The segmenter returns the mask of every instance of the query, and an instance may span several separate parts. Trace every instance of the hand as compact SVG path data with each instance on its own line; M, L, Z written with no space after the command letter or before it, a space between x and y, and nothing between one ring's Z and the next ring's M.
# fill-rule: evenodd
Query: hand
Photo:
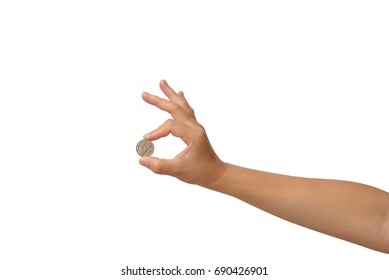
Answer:
M185 182L199 185L210 188L225 172L226 166L218 157L212 148L204 129L197 121L194 112L181 91L177 93L169 86L165 80L160 81L160 87L163 93L167 96L169 100L163 99L157 96L145 92L141 95L144 101L160 109L169 113L173 119L169 119L158 128L143 137L151 141L156 140L171 134L176 137L180 137L187 146L186 148L172 159L161 159L154 157L142 157L139 162L142 165L148 168L157 174L163 174L173 176Z

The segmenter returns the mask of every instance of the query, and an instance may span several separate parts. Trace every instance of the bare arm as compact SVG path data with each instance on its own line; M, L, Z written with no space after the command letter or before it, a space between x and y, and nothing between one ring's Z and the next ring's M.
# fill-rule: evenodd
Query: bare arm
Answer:
M388 216L389 194L381 190L369 186L351 182L335 180L305 178L288 176L253 170L227 164L227 168L223 176L213 184L212 188L233 196L257 207L267 212L289 221L314 230L376 250L389 253L389 224Z
M141 158L140 163L158 174L164 174L174 176L185 182L195 184L233 196L281 218L311 229L355 243L382 252L389 253L389 194L376 188L358 183L335 180L303 178L270 173L245 168L222 162L211 147L204 129L196 120L194 113L184 96L182 92L176 93L164 80L159 84L169 101L146 93L142 95L145 101L171 114L172 118L144 137L150 140L156 140L169 134L180 137L188 147L173 159L168 160L155 158Z

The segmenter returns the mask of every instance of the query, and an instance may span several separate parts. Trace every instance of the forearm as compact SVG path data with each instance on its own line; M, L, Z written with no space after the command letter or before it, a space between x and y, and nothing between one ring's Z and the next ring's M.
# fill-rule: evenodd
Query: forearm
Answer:
M389 253L388 226L389 193L369 186L351 182L335 180L316 179L295 177L257 171L228 164L224 174L214 185L208 187L235 197L276 216L311 229L377 250Z

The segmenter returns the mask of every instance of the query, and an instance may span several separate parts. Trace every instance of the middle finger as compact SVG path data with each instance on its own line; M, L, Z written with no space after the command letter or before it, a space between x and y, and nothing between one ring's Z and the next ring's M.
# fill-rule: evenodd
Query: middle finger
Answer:
M145 92L142 95L143 100L148 103L166 112L170 113L173 118L177 120L189 122L193 122L193 118L177 104L159 97Z

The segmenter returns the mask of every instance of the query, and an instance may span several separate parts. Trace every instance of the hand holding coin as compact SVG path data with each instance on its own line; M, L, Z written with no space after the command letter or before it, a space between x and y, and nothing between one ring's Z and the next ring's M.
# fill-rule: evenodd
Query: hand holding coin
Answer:
M193 110L184 96L183 92L176 93L163 79L160 83L160 87L163 93L167 96L168 100L159 97L145 92L141 95L144 101L170 114L172 118L167 120L158 128L143 137L149 142L141 142L139 149L141 154L140 164L148 168L157 174L163 174L173 176L185 182L200 185L211 188L213 184L220 178L226 169L226 165L218 157L212 148L204 129L197 121ZM170 134L182 139L187 146L186 148L172 159L161 159L147 155L153 147L145 147L152 141L157 140Z

